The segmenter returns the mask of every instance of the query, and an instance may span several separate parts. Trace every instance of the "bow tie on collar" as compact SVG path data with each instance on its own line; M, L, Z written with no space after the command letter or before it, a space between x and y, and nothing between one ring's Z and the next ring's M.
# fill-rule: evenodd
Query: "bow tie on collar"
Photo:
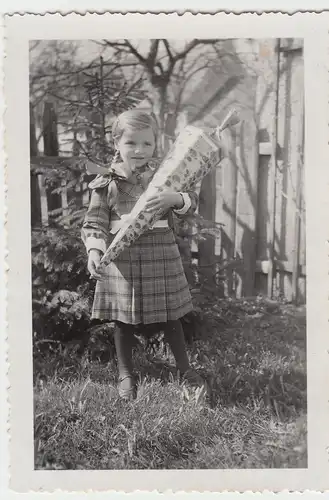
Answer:
M117 179L127 180L134 172L137 178L142 174L149 170L154 170L155 166L155 163L152 159L151 162L144 165L133 172L128 168L123 165L123 163L115 163L108 167L101 166L94 163L88 161L86 167L88 174L94 174L101 175L105 177L110 176Z
M113 164L109 167L100 166L92 162L88 161L86 165L87 174L96 174L97 176L94 180L90 182L89 187L91 189L101 188L107 186L111 180L123 180L138 184L145 189L153 176L159 164L159 161L153 159L142 167L137 170L132 177L131 172L123 168L123 164Z

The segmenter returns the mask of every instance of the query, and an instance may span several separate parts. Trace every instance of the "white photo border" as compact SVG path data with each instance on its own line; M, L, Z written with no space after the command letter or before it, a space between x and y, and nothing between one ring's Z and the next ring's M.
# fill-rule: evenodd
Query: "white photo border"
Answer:
M325 490L329 483L328 447L329 443L329 415L328 392L329 383L328 288L328 233L329 199L328 194L329 178L328 115L329 87L328 66L329 52L329 14L298 13L293 15L283 14L183 14L71 14L63 16L59 13L41 16L29 15L6 16L5 21L6 52L5 69L5 147L7 159L6 180L7 184L8 278L7 307L8 331L10 430L10 489L21 492L36 491L51 492L56 490L80 492L95 491L183 491L187 492L226 491L288 491ZM133 38L226 38L303 38L305 70L305 143L307 230L307 355L308 393L308 469L252 470L200 470L58 471L33 471L33 423L31 263L30 192L26 187L30 185L29 153L29 63L28 44L30 39L85 39L106 38L110 32L112 38Z

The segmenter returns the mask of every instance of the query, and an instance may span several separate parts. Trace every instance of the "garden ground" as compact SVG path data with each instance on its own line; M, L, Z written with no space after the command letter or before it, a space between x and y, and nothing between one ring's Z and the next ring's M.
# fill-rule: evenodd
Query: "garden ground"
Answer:
M191 364L206 378L211 389L211 397L180 382L175 372L172 357L160 337L156 345L148 346L141 339L137 345L135 359L136 370L139 375L138 397L135 401L127 403L120 400L116 388L117 375L111 343L106 344L106 349L93 351L92 340L83 354L78 354L75 345L56 348L42 355L35 350L34 370L35 390L35 468L40 469L93 469L282 468L307 467L306 394L306 327L305 308L261 299L237 300L204 299L198 297L194 324L185 324L187 335L193 329L193 340L188 347Z

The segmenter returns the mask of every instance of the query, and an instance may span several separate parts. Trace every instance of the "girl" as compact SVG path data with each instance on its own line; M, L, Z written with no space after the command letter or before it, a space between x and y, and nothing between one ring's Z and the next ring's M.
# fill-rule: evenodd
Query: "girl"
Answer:
M191 296L172 228L173 224L172 209L178 216L196 210L197 196L194 192L180 193L168 190L149 199L146 210L163 209L165 214L152 228L145 233L129 248L123 251L115 261L110 264L102 274L97 273L97 267L103 254L120 226L120 220L131 211L134 205L146 188L153 175L152 160L155 154L158 132L155 116L140 110L131 110L123 113L117 118L111 129L116 150L114 161L107 174L96 178L89 186L92 190L90 205L86 215L82 230L82 237L88 253L88 269L92 277L97 280L92 313L92 318L104 319L115 322L115 331L114 336L118 362L119 380L118 388L121 398L128 399L135 397L136 388L133 376L132 353L134 325L143 326L157 324L158 330L162 330L175 358L177 369L188 380L198 385L203 384L202 378L190 368L184 341L184 336L180 318L192 310Z

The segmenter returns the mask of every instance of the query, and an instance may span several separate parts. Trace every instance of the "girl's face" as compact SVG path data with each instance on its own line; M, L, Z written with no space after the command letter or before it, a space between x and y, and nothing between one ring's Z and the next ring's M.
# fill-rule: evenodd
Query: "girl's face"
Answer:
M120 153L123 162L133 170L137 168L142 167L146 162L152 158L156 145L153 130L150 128L139 130L125 130L120 138L116 143L116 146Z

